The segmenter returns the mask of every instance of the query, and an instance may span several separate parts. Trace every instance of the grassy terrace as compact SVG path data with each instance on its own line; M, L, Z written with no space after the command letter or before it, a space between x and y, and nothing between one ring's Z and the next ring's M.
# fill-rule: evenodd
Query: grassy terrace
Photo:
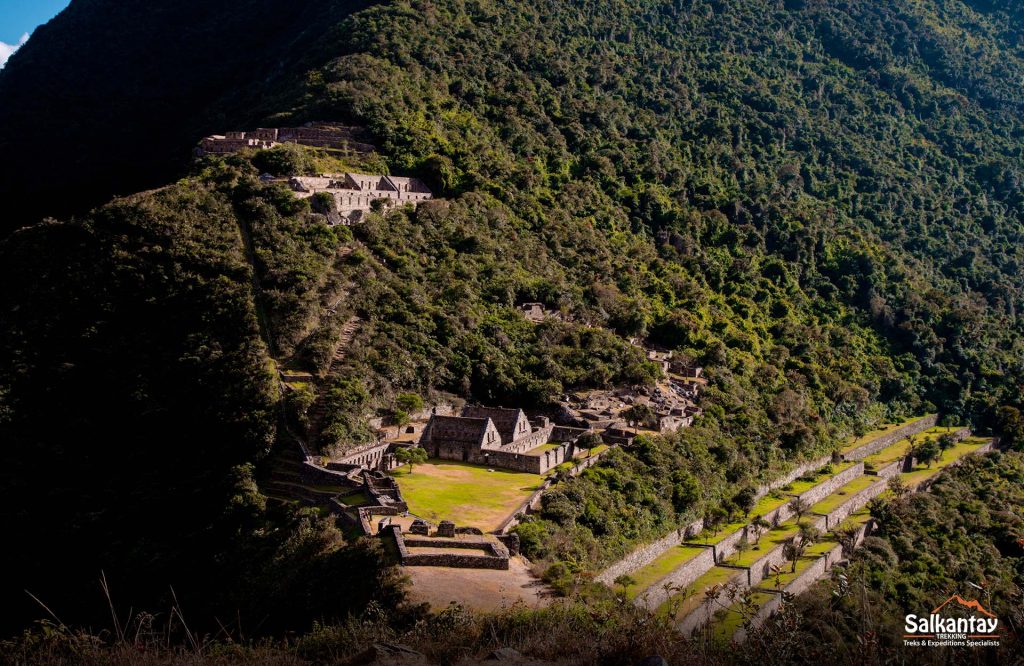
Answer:
M770 529L761 536L756 547L752 543L750 549L743 552L738 552L728 559L726 563L738 566L749 567L768 553L783 544L799 532L799 524L795 518L782 523L778 527Z
M844 454L868 443L874 440L889 434L898 429L916 422L926 417L926 414L908 419L898 423L888 424L849 441L840 451Z
M909 452L911 444L909 439L904 439L864 459L866 468L876 470L904 458ZM918 445L928 441L936 440L944 434L951 433L959 429L958 427L945 427L937 426L924 431L913 437Z
M875 471L884 467L905 457L909 451L910 447L910 442L904 439L870 456L864 458L865 469Z
M657 613L661 616L670 618L675 621L680 621L699 606L705 599L705 591L717 585L722 585L741 572L738 570L724 567L714 566L686 589L670 598L658 608Z
M810 513L827 514L839 507L851 496L881 480L875 476L862 475L838 489L832 494L817 503L810 508Z
M748 596L753 607L747 608L739 601L728 608L722 609L717 612L712 622L711 631L712 636L715 641L723 644L731 642L736 633L742 626L745 620L744 614L754 615L759 608L773 599L776 595L772 593L754 590Z
M800 479L782 488L783 492L796 495L800 495L829 479L841 473L854 466L856 462L831 463L832 472L828 474L817 475L807 480Z
M408 502L410 512L431 521L452 520L458 525L477 527L485 531L493 530L521 504L544 480L539 475L501 470L488 471L488 467L452 461L432 460L427 463L416 465L412 474L406 465L391 472L398 482L404 498Z
M699 543L708 545L717 544L730 535L749 524L750 520L745 518L725 524L715 532L705 530L691 541L695 543ZM759 500L750 514L751 518L760 515L764 515L789 502L792 498L783 495L775 496L769 494Z
M929 468L923 465L917 465L913 471L901 474L904 481L909 487L914 488L924 481L934 476L946 467L991 441L989 438L977 437L969 437L943 452L939 460Z
M755 590L748 597L754 608L745 608L742 602L737 602L728 608L718 611L713 622L712 634L717 641L730 642L737 631L744 623L744 613L751 615L766 603L777 597L776 593L763 590L782 590L805 572L808 568L836 546L837 542L831 537L826 537L808 548L804 555L798 559L795 572L790 562L784 565L780 573L762 581Z
M681 565L708 549L697 546L680 545L668 549L653 561L630 575L635 580L634 584L627 587L626 592L627 597L632 599L648 588L655 586L657 582Z
M548 451L553 450L559 448L560 444L556 443L547 443L530 450L523 455L537 456L542 454Z

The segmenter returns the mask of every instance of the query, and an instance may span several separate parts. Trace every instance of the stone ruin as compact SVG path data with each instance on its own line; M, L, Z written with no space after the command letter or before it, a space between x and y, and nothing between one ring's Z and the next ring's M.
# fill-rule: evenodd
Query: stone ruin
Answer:
M570 429L558 429L544 416L531 422L522 409L513 409L466 406L459 416L432 416L420 438L419 445L435 458L460 461L523 472L542 474L573 457L575 437ZM565 434L572 436L570 441L557 441Z
M347 150L358 153L368 153L374 151L374 145L360 140L365 138L360 128L321 123L310 123L300 127L272 128L261 128L251 131L229 131L222 135L213 135L203 138L196 150L197 155L220 155L231 154L247 149L268 149L286 143L336 150Z
M352 173L315 176L293 176L286 181L298 198L310 198L321 193L329 195L333 202L328 210L322 212L328 215L329 219L336 215L338 223L349 225L363 221L365 214L371 211L375 202L384 208L409 204L416 205L433 198L432 193L421 180L416 178Z

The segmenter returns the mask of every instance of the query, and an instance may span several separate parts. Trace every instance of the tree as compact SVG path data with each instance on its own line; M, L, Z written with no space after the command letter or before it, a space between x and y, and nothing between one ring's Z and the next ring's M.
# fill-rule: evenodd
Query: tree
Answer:
M734 501L737 506L743 513L743 517L748 517L750 513L756 505L757 501L757 492L755 488L751 486L746 486L739 491L734 497Z
M636 580L628 574L622 574L615 578L614 583L622 588L622 596L626 597L628 588L636 584Z
M850 557L855 549L860 530L857 525L842 525L835 532L837 539L842 547L844 556Z
M943 452L955 446L957 440L955 436L951 433L945 433L939 437L937 441L939 447Z
M704 522L705 527L711 529L713 535L717 535L718 531L721 527L728 515L728 511L718 506L708 509L705 515Z
M401 463L409 465L409 473L412 474L415 464L424 463L427 461L428 457L427 451L420 447L406 447L396 450L395 455L396 459Z
M624 412L624 416L630 421L634 422L639 427L647 427L653 423L656 417L654 410L647 404L636 404Z
M941 450L938 443L934 440L927 440L918 447L917 454L917 459L929 468L931 467L933 463L939 459L941 454Z
M900 474L894 474L887 482L888 489L892 494L894 498L898 501L902 500L910 491L910 489L906 484Z
M798 559L805 553L806 549L818 541L821 535L819 529L807 523L801 523L799 527L799 533L791 538L784 547L784 553L786 557L792 561L792 572L796 572Z
M810 506L808 502L800 497L795 497L790 502L788 506L791 512L796 518L798 523L801 520L805 513L809 510Z
M753 543L755 547L759 544L759 540L764 533L770 528L770 523L762 516L759 515L754 517L750 524L750 530L753 537Z
M396 398L395 404L397 409L412 414L421 411L424 406L424 401L418 394L412 393L400 393Z

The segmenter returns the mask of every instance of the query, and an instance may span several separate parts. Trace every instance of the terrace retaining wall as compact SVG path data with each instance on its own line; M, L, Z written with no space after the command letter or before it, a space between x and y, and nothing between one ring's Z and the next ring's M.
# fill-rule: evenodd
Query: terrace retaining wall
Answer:
M842 547L838 545L821 556L780 591L772 589L765 589L774 595L772 599L761 606L758 611L751 619L751 628L758 628L774 613L781 607L783 592L788 594L797 595L802 593L827 573L838 562L842 560ZM747 629L741 626L732 639L741 643L746 637Z
M859 510L864 506L872 499L885 491L888 486L885 481L881 480L863 489L852 495L845 501L835 509L825 516L825 528L828 530L833 530L849 516Z
M808 506L815 504L832 494L846 484L863 475L864 471L864 463L861 461L852 466L848 469L836 474L829 479L811 488L798 496L802 499L807 502Z
M734 584L744 588L746 587L744 571L739 571L723 584L715 595L706 596L699 606L684 617L676 626L677 630L685 636L688 636L707 624L713 617L716 611L723 607L718 601L725 598L728 588Z
M636 549L615 563L595 577L596 581L608 585L612 585L618 576L630 574L648 565L669 549L681 544L687 539L697 535L703 530L703 519L699 519L685 527L677 529L661 539Z
M700 553L678 567L649 587L633 602L652 611L657 609L670 598L671 593L666 591L665 587L668 586L677 591L684 590L695 581L715 566L714 549L707 547Z
M771 567L780 566L789 560L785 554L785 544L780 544L766 552L761 558L754 561L747 569L747 586L754 586L764 579L771 575ZM810 525L820 530L825 529L826 518L823 516L809 515L805 518Z
M914 422L901 427L885 435L881 436L842 455L845 460L860 460L894 444L900 440L928 429L934 427L939 419L937 413L923 417Z

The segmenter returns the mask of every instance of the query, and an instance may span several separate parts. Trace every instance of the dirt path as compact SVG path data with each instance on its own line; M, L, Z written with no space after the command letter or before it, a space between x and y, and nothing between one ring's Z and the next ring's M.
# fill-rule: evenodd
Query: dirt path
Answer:
M417 603L429 603L434 610L442 610L454 601L476 611L495 611L521 601L529 608L538 608L547 605L552 597L549 589L531 574L523 557L512 557L509 571L480 569L459 569L443 567L403 567L402 571L411 578L413 583L409 596L410 601Z

